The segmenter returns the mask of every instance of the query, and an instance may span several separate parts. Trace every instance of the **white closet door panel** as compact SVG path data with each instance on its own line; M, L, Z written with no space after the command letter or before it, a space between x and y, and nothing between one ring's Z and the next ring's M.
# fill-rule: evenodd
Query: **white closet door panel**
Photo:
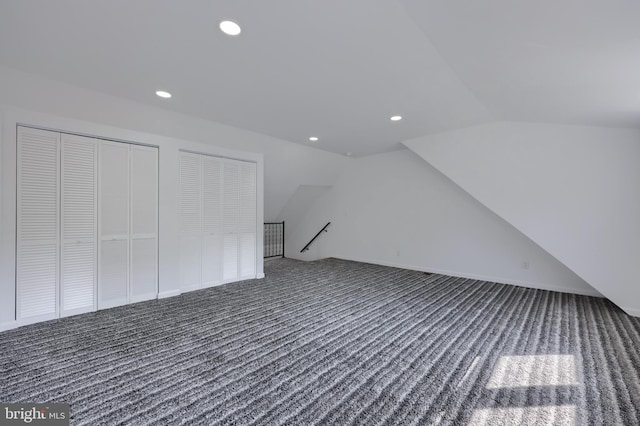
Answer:
M234 233L238 233L238 220L239 198L239 183L240 162L233 160L224 160L223 165L223 225L225 234Z
M96 278L96 246L94 241L89 242L68 243L64 245L61 253L63 261L61 272L61 314L62 316L95 310L95 297L94 297Z
M202 250L203 254L202 265L202 279L204 287L215 285L222 280L223 248L223 238L221 234L216 234L214 235L205 235L202 240Z
M18 303L17 307L18 319L22 319L45 315L57 316L58 245L54 242L48 244L22 245L18 253L17 276L18 277L17 286Z
M199 155L187 153L180 153L180 224L181 236L180 259L180 287L184 291L201 288L202 235L202 163Z
M61 316L94 310L95 304L97 241L97 163L97 141L91 138L62 134L61 139L61 284Z
M157 293L157 231L158 187L158 148L131 146L131 259L130 290L130 301L134 302L156 298Z
M98 307L102 309L125 304L128 302L128 288L127 284L129 259L128 252L128 240L106 240L101 242L101 259L99 273L98 300Z
M239 265L239 273L241 277L255 276L256 271L255 267L256 263L256 233L242 233L240 236Z
M120 238L129 234L129 144L104 141L100 141L99 166L100 225L100 233L101 237Z
M131 242L131 271L130 302L136 302L155 298L157 294L157 242L156 238L150 238L146 239L136 239Z
M202 239L200 235L193 236L182 236L180 246L180 286L181 290L186 291L196 289L201 287L201 270L202 248Z
M157 198L158 186L157 180L158 172L158 150L155 148L131 146L131 232L134 237L139 234L144 235L155 235L157 231L157 216L158 196Z
M201 222L201 201L202 197L201 192L201 177L202 169L200 156L194 154L180 153L180 183L181 193L180 204L181 224L180 229L182 234L196 233L200 234L202 229Z
M100 241L99 248L98 289L98 307L101 309L128 303L129 243L129 152L130 148L128 144L105 141L99 141L99 229Z
M202 156L203 176L203 191L202 195L203 205L203 224L202 247L202 281L204 287L212 286L222 281L223 244L222 237L222 159L216 157Z
M54 132L18 127L17 166L17 250L16 255L17 319L21 319L46 316L55 317L58 311L58 276L59 254L58 250L59 228L59 161L58 156L60 134Z
M223 280L232 280L238 278L238 238L237 234L224 234L223 247L224 252L223 257Z
M256 163L242 162L240 166L239 203L239 233L256 233L256 227L257 213L256 204L256 189L257 185L256 178Z
M96 171L97 143L95 139L63 134L61 142L61 160L62 186L61 190L62 206L62 239L95 239L97 218L96 206L97 202L96 195L96 184L97 180Z
M234 281L240 276L246 277L255 276L256 236L256 164L252 163L193 154L181 153L181 289L198 289L198 285L211 286L223 281Z
M19 127L18 132L18 216L18 242L25 242L29 241L34 242L42 241L55 242L58 237L58 156L59 134L51 132Z
M222 159L213 157L202 156L203 176L203 192L202 196L203 202L203 228L205 235L222 234L222 228Z

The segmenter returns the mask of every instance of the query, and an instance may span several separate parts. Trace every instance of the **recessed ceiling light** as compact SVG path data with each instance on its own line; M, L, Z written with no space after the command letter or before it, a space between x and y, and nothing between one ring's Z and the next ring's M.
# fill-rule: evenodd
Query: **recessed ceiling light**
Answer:
M309 137L309 140L313 142L318 141L319 139L318 137L312 136L313 137Z
M397 115L390 117L390 120L393 121L398 121L402 120L402 117L398 115Z
M236 23L232 21L222 21L219 26L221 30L222 31L226 34L228 35L235 36L241 33L241 29L239 25Z
M172 96L169 92L158 90L160 91L156 91L156 95L163 98L171 98Z
M352 152L346 152L345 155L348 156L352 156Z

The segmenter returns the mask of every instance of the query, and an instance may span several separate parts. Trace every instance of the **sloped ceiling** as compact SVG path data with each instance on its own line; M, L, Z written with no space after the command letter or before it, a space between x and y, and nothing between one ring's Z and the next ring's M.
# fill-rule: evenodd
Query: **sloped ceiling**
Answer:
M631 127L640 125L640 89L637 78L640 73L640 3L633 0L592 0L517 2L501 0L465 2L411 0L399 1L367 0L275 0L266 2L193 0L117 0L98 2L71 0L24 0L0 2L0 64L106 93L307 145L309 136L318 136L317 148L358 156L398 149L402 140L502 119L563 122ZM238 37L228 37L218 30L218 23L226 18L237 21L244 29ZM165 102L153 94L160 88L172 92L173 98ZM405 119L393 123L388 118L397 113Z
M482 204L502 218L558 260L590 285L631 315L640 316L640 288L637 284L637 261L640 257L640 171L636 165L640 156L640 132L636 130L543 124L503 122L488 124L421 138L405 142L408 147Z
M632 0L543 0L523 2L504 0L484 0L468 2L406 0L408 13L458 77L499 120L546 122L617 127L640 127L640 84L638 78L640 71L640 2Z

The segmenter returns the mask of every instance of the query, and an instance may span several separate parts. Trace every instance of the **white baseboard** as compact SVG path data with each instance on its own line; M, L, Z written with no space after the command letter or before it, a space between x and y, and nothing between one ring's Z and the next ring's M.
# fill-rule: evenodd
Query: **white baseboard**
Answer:
M627 308L623 307L620 306L620 307L623 311L631 316L640 318L640 309L631 308Z
M162 299L172 297L177 296L181 294L181 290L177 289L178 290L173 290L162 292L159 293L157 297L158 299Z
M265 278L265 274L263 273L258 274L256 275L256 279L260 279Z
M130 302L127 300L119 300L115 301L103 302L103 304L98 306L98 310L101 311L101 310L110 309L118 307L127 305L134 302Z
M47 315L42 315L19 320L10 321L2 323L0 323L0 331L3 331L13 329L24 326L41 322L52 320L58 318L56 314L45 314Z
M427 268L420 266L402 264L398 263L361 259L343 257L341 256L337 258L359 262L374 264L418 271L445 275L463 278L493 282L529 288L553 291L576 294L597 297L604 297L594 290L584 289L578 289L545 283L538 283L528 282L497 277L479 275L460 272L433 268Z
M97 309L97 307L92 306L90 307L80 308L65 312L63 311L60 312L60 318L61 318L78 315L91 312L95 312Z
M137 303L145 301L154 300L158 297L155 293L146 293L148 294L139 295L135 297L131 297L129 301L129 304Z
M19 326L18 322L14 321L12 321L8 322L0 323L0 332L10 330L18 327Z

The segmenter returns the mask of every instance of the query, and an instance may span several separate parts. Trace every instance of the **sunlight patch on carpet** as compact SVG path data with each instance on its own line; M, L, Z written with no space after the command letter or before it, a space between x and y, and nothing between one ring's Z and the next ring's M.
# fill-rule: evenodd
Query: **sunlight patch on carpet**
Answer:
M486 386L487 389L522 387L537 386L571 386L578 385L575 361L574 355L563 355L551 354L549 355L527 355L505 356L500 357Z
M477 409L474 412L469 423L470 425L479 426L487 425L488 426L509 426L513 425L526 426L546 425L547 426L575 426L577 418L577 409L575 405L566 405L564 406L549 406L527 407Z

